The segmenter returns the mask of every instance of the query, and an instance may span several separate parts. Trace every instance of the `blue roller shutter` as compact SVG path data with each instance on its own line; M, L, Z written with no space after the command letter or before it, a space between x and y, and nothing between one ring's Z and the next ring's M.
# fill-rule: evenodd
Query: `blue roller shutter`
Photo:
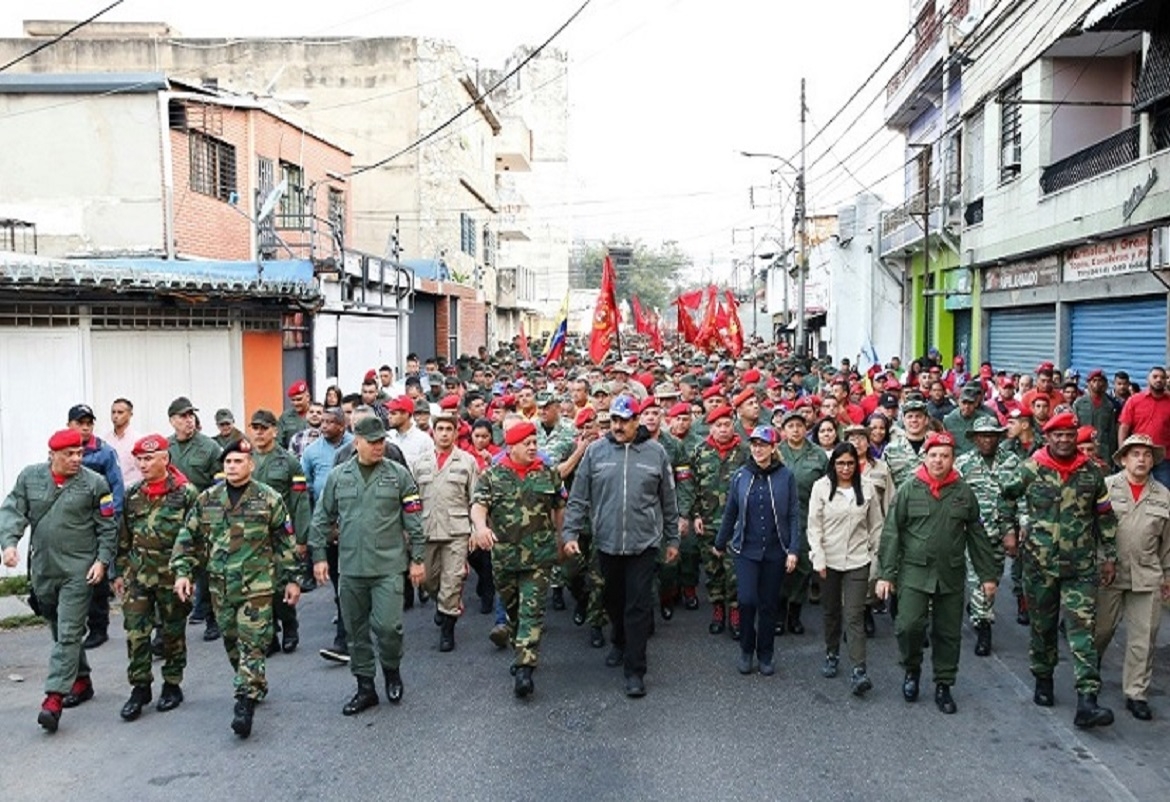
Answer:
M1055 306L1043 306L1014 309L990 310L989 318L988 356L995 370L1004 370L1010 373L1032 373L1039 364L1045 361L1055 361L1056 327Z
M1071 339L1071 367L1084 377L1090 369L1101 368L1110 377L1118 370L1126 370L1134 380L1143 383L1151 366L1167 364L1167 301L1163 295L1145 298L1075 304L1070 307Z

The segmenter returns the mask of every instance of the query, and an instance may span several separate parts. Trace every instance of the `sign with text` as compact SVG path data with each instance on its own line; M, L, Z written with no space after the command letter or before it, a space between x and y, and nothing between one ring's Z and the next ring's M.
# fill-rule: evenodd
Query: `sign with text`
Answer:
M1085 245L1065 252L1063 278L1066 283L1103 278L1143 271L1148 268L1150 256L1150 232L1142 232L1137 234Z
M983 271L983 292L997 292L1053 285L1058 283L1060 274L1058 257L1054 254L1036 259L989 267Z

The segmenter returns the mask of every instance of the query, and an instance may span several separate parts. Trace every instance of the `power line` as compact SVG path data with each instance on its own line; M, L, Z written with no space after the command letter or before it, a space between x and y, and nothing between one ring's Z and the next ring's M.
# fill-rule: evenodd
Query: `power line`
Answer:
M115 0L115 1L86 19L77 23L52 39L42 43L0 67L0 73L63 40L81 28L89 24L109 11L122 4L125 0Z
M501 77L491 86L482 92L469 103L445 121L404 148L374 163L355 169L348 173L347 177L355 176L382 166L411 151L433 138L452 124L470 110L474 108L495 90L509 80L538 55L568 27L590 4L593 0L585 0L580 7L543 42L523 59L511 70Z

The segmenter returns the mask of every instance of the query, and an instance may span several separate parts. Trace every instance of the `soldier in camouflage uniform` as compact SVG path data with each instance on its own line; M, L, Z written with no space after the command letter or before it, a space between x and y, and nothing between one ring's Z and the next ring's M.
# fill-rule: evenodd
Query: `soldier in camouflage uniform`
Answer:
M1021 464L1044 445L1042 439L1036 436L1032 414L1030 407L1022 407L1010 411L1007 416L1007 437L999 446L999 452L1014 455ZM1012 592L1017 604L1017 623L1024 627L1030 624L1026 598L1024 594L1022 575L1023 559L1019 556L1013 556L1010 572ZM1027 512L1021 511L1020 526L1023 533L1027 528Z
M928 433L929 418L925 401L913 397L902 405L903 432L892 437L884 452L883 457L889 468L895 488L899 487L914 475L919 466L923 464L925 455L921 449Z
M538 411L538 421L534 421L537 429L537 449L547 463L556 470L569 461L576 451L576 430L574 426L561 418L559 398L551 392L543 391L535 395L535 401ZM565 570L558 564L553 566L550 576L550 586L552 590L552 606L554 610L564 610L567 606L564 598ZM560 471L562 477L567 471Z
M1007 552L1015 556L1019 505L1027 510L1029 528L1022 540L1024 588L1031 620L1030 662L1036 681L1033 701L1040 706L1054 705L1052 673L1058 660L1057 637L1061 606L1066 610L1066 631L1073 663L1078 702L1073 724L1078 727L1106 726L1113 722L1112 710L1098 705L1097 694L1101 685L1094 636L1098 582L1108 586L1114 579L1117 554L1117 526L1103 472L1076 448L1077 419L1071 412L1053 416L1043 428L1048 445L1023 462L1012 478L1003 486L999 509L999 523ZM1104 561L1098 564L1098 550L1103 552Z
M813 570L808 551L807 527L811 494L814 483L826 475L828 459L823 449L806 439L807 425L802 414L792 410L784 415L781 422L781 430L785 439L780 443L779 452L783 463L795 475L799 505L799 542L805 545L797 555L797 568L786 574L782 586L776 625L776 634L783 634L785 630L797 635L804 633L800 610L808 595L809 580Z
M955 462L955 469L973 491L978 502L981 521L987 534L992 542L998 577L1002 576L1005 561L1003 545L998 524L998 501L1002 484L1010 479L1019 465L1019 460L1010 452L1002 452L997 448L1005 432L993 419L984 417L978 420L965 436L974 443L975 448L958 457ZM972 624L977 636L975 651L976 656L988 656L991 651L991 626L994 621L993 599L984 593L969 553L967 559L967 578L970 598L968 607Z
M587 528L579 538L580 554L565 557L564 568L567 583L575 602L573 619L576 626L588 623L590 630L590 645L594 648L602 648L605 644L604 628L608 622L603 600L604 582L597 557L593 548L591 531ZM587 407L578 413L577 424L580 434L578 446L582 452L601 435L600 423L592 424L601 416L591 407ZM576 473L574 465L574 471L565 481L566 489L570 488Z
M226 446L221 457L226 481L200 493L175 541L170 566L176 577L174 587L179 600L185 602L192 596L192 576L198 568L206 568L213 605L222 629L224 646L234 671L235 708L231 728L242 739L251 734L255 704L267 694L265 652L273 633L272 606L274 593L282 592L284 601L295 606L300 594L293 526L279 493L253 479L252 445L245 439Z
M703 441L694 428L691 404L681 400L667 410L666 421L672 440L678 444L674 455L669 452L677 490L694 477L690 458ZM689 525L687 515L683 511L679 518L679 532L683 549L689 556L677 562L677 575L685 610L697 610L699 606L697 591L699 556L697 538L687 536ZM694 566L693 574L684 575L684 564ZM683 510L679 497L679 510Z
M490 549L497 589L507 613L509 631L515 652L513 667L515 696L524 698L534 691L532 675L537 665L550 571L557 558L558 534L563 524L565 493L559 474L537 460L537 434L535 425L526 421L513 424L504 434L509 453L479 476L472 498L471 514L474 528L470 541L471 549Z
M297 558L303 565L311 517L310 500L307 483L300 460L276 442L277 419L274 413L266 409L260 409L253 413L250 423L250 439L252 446L253 480L267 485L280 494L293 525L295 537ZM282 652L293 653L299 644L299 626L295 607L287 604L278 596L274 596L273 603L274 630L272 639L267 648L267 657Z
M151 634L158 620L164 663L162 669L163 685L157 707L161 713L177 708L183 699L181 685L187 662L185 631L190 605L178 599L174 592L174 577L169 565L175 541L199 493L182 473L170 465L167 439L159 435L148 435L135 442L132 451L142 477L127 493L120 529L116 561L118 575L114 582L115 591L121 598L129 661L127 675L132 688L131 696L120 712L127 722L137 719L145 705L152 701Z
M736 582L733 560L727 553L716 555L710 550L721 523L732 473L749 459L748 447L734 432L733 412L729 406L720 406L709 412L706 418L711 433L691 455L692 479L676 487L680 517L686 516L692 523L696 544L703 559L708 597L713 606L712 617L708 630L710 634L720 634L729 627L733 638L738 639L740 627ZM698 567L685 558L680 570L684 586L698 581Z

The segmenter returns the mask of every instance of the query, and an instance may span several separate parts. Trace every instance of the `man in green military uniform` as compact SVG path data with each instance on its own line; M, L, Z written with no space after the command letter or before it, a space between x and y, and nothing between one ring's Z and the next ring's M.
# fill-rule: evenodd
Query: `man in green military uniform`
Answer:
M356 456L330 472L314 511L308 540L318 584L330 581L325 541L333 525L339 527L337 536L340 608L348 640L351 672L357 680L357 692L342 708L343 715L354 715L380 703L374 680L377 668L371 634L376 637L388 701L398 704L405 690L400 672L403 636L404 577L409 557L409 579L416 588L425 581L425 536L422 521L422 505L418 486L408 469L384 457L387 431L378 418L369 416L354 424L354 444Z
M807 424L802 414L794 410L785 414L781 421L781 432L784 438L780 443L779 452L784 465L795 475L800 512L800 523L799 542L805 545L808 541L806 531L812 487L815 482L826 475L828 460L823 449L807 440ZM782 586L776 625L776 634L782 634L786 630L796 635L803 634L804 628L801 619L801 609L807 597L812 567L806 546L797 556L797 566L794 571L786 574Z
M979 418L965 436L976 448L960 456L955 462L955 469L973 491L978 501L980 518L992 544L995 558L997 582L1002 575L1005 561L1001 534L997 523L999 493L1004 482L1011 478L1020 462L1012 453L1000 451L998 447L1005 431L990 417ZM975 652L976 656L988 656L991 651L991 628L995 618L992 598L984 594L972 560L968 554L967 563L967 577L970 594L969 609L970 618L977 637Z
M183 699L181 686L187 662L185 627L190 605L178 599L174 592L174 577L169 565L175 541L198 495L193 485L170 464L167 440L160 435L148 435L135 442L132 452L142 477L127 493L119 536L116 562L118 575L114 582L115 591L121 597L124 625L127 635L128 668L127 675L133 692L120 713L124 720L131 721L139 718L143 707L152 700L151 634L158 621L164 662L162 670L163 684L157 709L166 712L179 706Z
M508 616L508 630L515 652L513 667L515 696L524 698L534 691L532 676L538 661L550 571L556 560L558 535L563 523L565 496L564 486L557 472L542 465L537 458L537 430L531 422L517 422L504 431L508 453L500 462L491 466L479 477L472 497L471 516L474 529L470 543L472 549L491 549L494 576L498 592Z
M242 438L246 435L235 426L234 415L230 409L222 408L215 411L214 420L218 433L211 438L221 449L229 443Z
M280 494L293 525L298 563L302 561L306 552L311 513L307 483L300 461L290 452L276 443L277 418L271 410L260 409L253 413L250 423L250 439L252 446L253 480L267 485ZM287 654L294 652L299 644L299 627L295 607L284 603L283 599L274 596L273 603L274 630L272 639L267 648L268 657L283 650Z
M545 456L551 467L558 468L570 461L571 457L577 456L560 474L563 478L573 469L583 453L583 448L578 452L575 426L561 418L559 398L553 392L543 391L535 395L535 402L538 410L537 435L537 447L539 452ZM552 606L554 610L564 610L566 606L564 595L564 572L560 565L554 565L550 577L550 586L552 590Z
M253 479L252 445L245 439L229 444L221 456L226 481L200 493L175 541L170 566L175 575L174 589L180 601L186 602L192 595L192 577L198 568L206 569L213 606L221 623L225 650L234 671L235 708L231 728L241 739L251 734L255 706L267 693L265 652L273 632L272 607L274 594L282 592L285 603L295 606L300 594L293 528L284 503L277 491Z
M698 571L696 557L702 554L708 597L714 607L708 629L710 634L720 634L729 627L732 638L738 639L740 627L735 570L730 554L715 555L710 548L722 520L732 473L746 462L749 457L747 446L734 432L733 410L724 404L710 411L705 418L711 432L691 456L692 478L676 488L680 518L685 515L691 522L694 534L683 565L680 569L683 586L698 582Z
M1009 412L1007 416L1007 438L999 446L999 452L1013 455L1021 463L1045 445L1041 438L1037 436L1030 407L1020 407ZM1016 622L1022 626L1028 626L1030 622L1026 598L1024 594L1022 574L1023 561L1021 554L1012 555L1010 574L1013 595L1016 600L1017 612ZM1026 531L1026 513L1020 519L1021 532Z
M694 477L690 459L703 440L692 427L693 419L691 405L682 400L667 409L666 422L675 445L675 454L669 452L676 486L676 496L680 487ZM697 610L699 606L697 594L698 566L697 539L686 536L690 528L685 512L679 516L680 539L684 547L692 553L686 560L680 559L670 569L676 576L676 580L681 586L681 592L684 608L688 610ZM693 573L684 574L684 562L693 567ZM679 509L683 510L680 498Z
M287 449L293 435L303 430L308 429L310 425L307 419L311 398L307 381L299 380L292 383L287 390L287 396L291 403L291 407L283 411L278 421L278 427L277 438L280 445Z
M1087 392L1073 401L1072 410L1081 425L1090 425L1096 429L1096 440L1100 453L1109 459L1118 448L1118 432L1117 411L1106 393L1107 383L1103 370L1095 369L1089 372L1087 379Z
M982 406L983 392L978 380L964 385L959 398L958 407L945 415L942 422L945 430L955 438L957 456L961 456L975 450L975 444L967 435L979 421L990 416L990 411Z
M104 477L82 466L83 448L81 433L66 428L49 438L49 461L24 467L0 509L0 545L4 565L13 569L19 562L17 546L27 526L31 529L28 550L31 585L41 615L48 620L54 645L45 684L46 696L38 716L38 723L49 732L57 731L63 707L73 707L94 697L89 666L82 643L92 588L105 579L105 566L113 560L116 540L115 508L110 488Z
M931 643L936 705L942 713L953 714L957 709L949 690L956 679L959 659L965 583L963 553L969 554L986 595L993 596L996 588L994 551L980 518L978 498L954 469L954 437L946 432L930 434L923 446L926 461L897 491L881 536L879 576L874 593L885 600L896 587L900 606L894 623L901 664L905 671L902 696L910 703L918 698L924 640L928 616L931 620Z
M1054 705L1053 672L1058 660L1057 637L1061 606L1066 612L1065 622L1078 696L1074 725L1083 728L1109 725L1114 721L1111 709L1099 705L1096 698L1101 685L1094 637L1098 584L1110 585L1115 577L1117 553L1117 520L1112 508L1103 472L1076 446L1077 419L1072 412L1052 416L1043 429L1048 444L1023 462L1001 491L999 521L1006 551L1014 557L1017 549L1019 506L1026 510L1029 527L1018 546L1023 554L1023 584L1031 622L1030 660L1035 682L1033 702L1045 707ZM1099 549L1104 561L1098 562Z
M168 416L174 432L168 441L169 463L185 476L198 492L203 492L214 484L221 465L222 448L208 437L197 430L196 414L198 410L187 397L178 397L168 407ZM220 630L207 588L206 574L200 570L195 576L194 609L189 623L206 623L203 639L208 642L220 638Z

